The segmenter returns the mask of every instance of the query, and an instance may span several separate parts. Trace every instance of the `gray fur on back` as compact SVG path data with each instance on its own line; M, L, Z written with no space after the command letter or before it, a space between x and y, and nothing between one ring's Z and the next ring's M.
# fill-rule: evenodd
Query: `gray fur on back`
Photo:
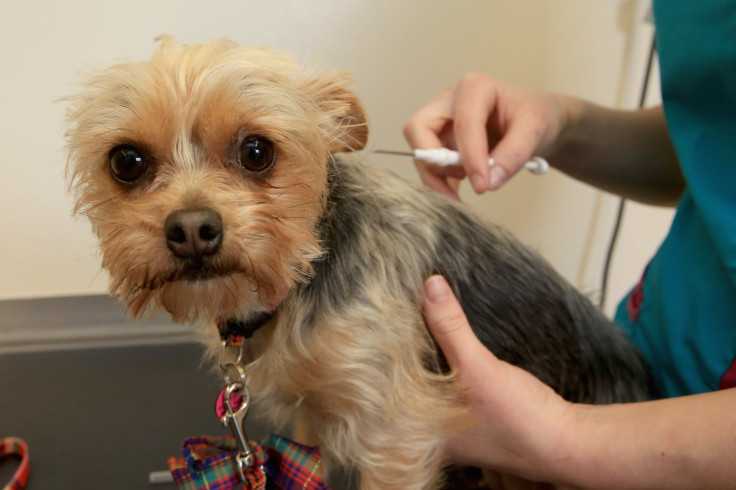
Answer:
M544 259L497 226L485 222L467 208L430 190L405 182L389 172L368 164L345 160L338 161L332 171L328 203L320 227L325 256L314 264L316 277L298 293L309 296L315 312L348 308L356 302L372 302L369 285L379 282L389 297L405 303L407 309L420 310L423 280L433 273L441 273L449 280L477 336L498 357L526 369L571 401L594 403L628 402L653 398L648 366L633 344L583 296L561 277Z

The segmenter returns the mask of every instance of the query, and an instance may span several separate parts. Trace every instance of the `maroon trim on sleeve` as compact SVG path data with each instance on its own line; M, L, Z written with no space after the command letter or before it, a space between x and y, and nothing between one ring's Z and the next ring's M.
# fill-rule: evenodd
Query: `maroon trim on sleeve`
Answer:
M721 378L720 389L727 389L736 387L736 359L735 357L730 366Z

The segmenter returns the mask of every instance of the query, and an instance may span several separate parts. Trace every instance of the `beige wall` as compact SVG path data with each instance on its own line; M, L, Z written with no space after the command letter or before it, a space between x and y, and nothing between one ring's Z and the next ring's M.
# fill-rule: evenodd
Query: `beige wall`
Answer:
M94 243L86 223L72 219L63 181L63 104L56 101L73 90L74 82L85 71L117 60L147 58L154 48L153 37L167 32L190 44L223 35L243 44L258 44L289 50L302 60L318 58L327 69L352 71L357 81L354 88L364 100L373 127L369 148L404 148L401 129L404 120L435 93L469 71L480 71L537 89L575 93L607 105L625 104L627 64L635 2L623 0L452 0L277 0L268 2L212 0L208 2L173 0L30 2L3 2L0 8L0 59L2 63L0 102L0 299L104 292L107 278L100 270ZM586 292L596 289L610 223L611 199L554 172L542 178L523 175L495 195L479 197L463 194L470 203L517 233L525 241L540 250L563 274ZM639 246L638 241L658 243L661 230L649 238L634 230L634 246L622 248L616 263L617 283L610 294L618 295L635 277L652 249ZM412 179L416 178L409 161L376 156L369 158ZM669 214L644 217L640 229L665 229Z

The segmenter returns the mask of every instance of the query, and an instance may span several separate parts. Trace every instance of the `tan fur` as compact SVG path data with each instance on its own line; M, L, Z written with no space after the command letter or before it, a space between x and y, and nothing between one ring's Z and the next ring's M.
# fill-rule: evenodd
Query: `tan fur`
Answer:
M346 88L350 82L343 74L316 76L284 56L268 50L242 48L224 39L189 47L164 36L150 62L119 64L98 74L70 99L68 140L69 150L68 178L76 199L76 212L87 215L99 240L103 266L111 276L110 292L121 296L134 316L159 310L168 311L175 321L199 323L214 353L220 350L213 323L218 318L243 317L281 305L278 315L250 339L246 351L248 381L258 409L282 425L299 421L301 436L316 439L333 461L360 469L363 489L430 489L438 486L445 435L461 418L456 389L448 376L435 374L424 364L436 351L416 305L406 305L392 293L391 278L376 276L370 289L377 296L372 302L393 313L390 322L369 323L378 313L371 308L321 312L314 318L307 318L299 302L290 300L297 285L310 281L314 261L324 253L315 227L325 207L328 169L334 152L362 149L368 134L361 102ZM225 227L224 242L214 263L228 274L203 280L180 280L178 265L167 248L162 224L174 210L202 206L218 209ZM278 163L263 179L245 175L233 161L234 147L245 135L264 135L276 144ZM109 150L121 144L132 144L145 151L154 171L135 186L120 185L108 173Z

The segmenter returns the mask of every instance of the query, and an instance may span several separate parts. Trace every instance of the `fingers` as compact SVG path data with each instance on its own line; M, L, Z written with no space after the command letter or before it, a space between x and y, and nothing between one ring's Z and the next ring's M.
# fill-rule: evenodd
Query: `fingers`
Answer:
M439 148L444 145L440 138L447 125L452 122L451 113L451 104L453 88L449 87L440 92L424 106L417 111L407 122L404 127L404 136L413 148Z
M415 160L415 165L422 181L425 185L441 193L445 194L458 201L461 201L458 191L460 180L466 176L463 171L459 177L451 178L446 177L442 170L437 170L437 165L427 163Z
M486 74L468 74L462 78L455 89L453 103L453 129L463 164L477 193L498 189L522 168L532 157L540 142L546 124L544 99L538 95L496 80ZM489 132L497 133L500 137L489 154ZM494 163L492 167L488 165L489 155Z
M477 352L487 351L474 334L460 305L446 281L442 276L435 275L425 280L425 298L423 304L425 319L433 336L440 346L451 367L456 370L464 359L477 359Z
M480 194L488 190L498 189L522 168L538 150L548 147L560 135L559 120L561 114L549 95L535 93L498 81L485 74L469 74L464 76L454 88L445 89L408 120L404 127L404 135L412 148L433 148L446 147L459 150L464 173L461 177L467 175L475 192ZM426 185L457 198L457 192L452 180L458 176L449 174L435 166L417 163L420 176ZM489 166L489 158L495 163Z
M487 76L478 74L470 74L463 77L458 86L445 89L412 116L404 126L404 136L413 148L433 148L448 147L460 151L463 172L460 178L468 176L475 192L480 193L489 190L488 144L486 130L488 115L493 112L495 104L495 94ZM417 167L424 184L447 194L451 182L446 171L418 162ZM452 174L452 178L458 178L457 174Z
M428 149L432 148L455 147L453 143L442 137L448 133L447 128L451 126L450 102L453 89L451 87L442 91L412 116L406 123L403 130L405 138L412 148ZM455 199L459 200L457 179L462 179L465 175L461 168L444 168L421 161L415 160L415 165L423 183L434 190L444 193Z
M535 150L540 142L542 131L536 129L540 124L539 120L531 116L522 114L518 118L511 121L507 131L504 136L495 147L491 154L494 164L490 171L489 188L494 191L502 186L526 164L533 156Z
M468 74L462 78L455 89L452 104L453 131L463 166L469 178L474 191L479 194L488 190L490 186L490 175L487 127L489 116L495 111L497 98L495 87L491 78L481 74Z

